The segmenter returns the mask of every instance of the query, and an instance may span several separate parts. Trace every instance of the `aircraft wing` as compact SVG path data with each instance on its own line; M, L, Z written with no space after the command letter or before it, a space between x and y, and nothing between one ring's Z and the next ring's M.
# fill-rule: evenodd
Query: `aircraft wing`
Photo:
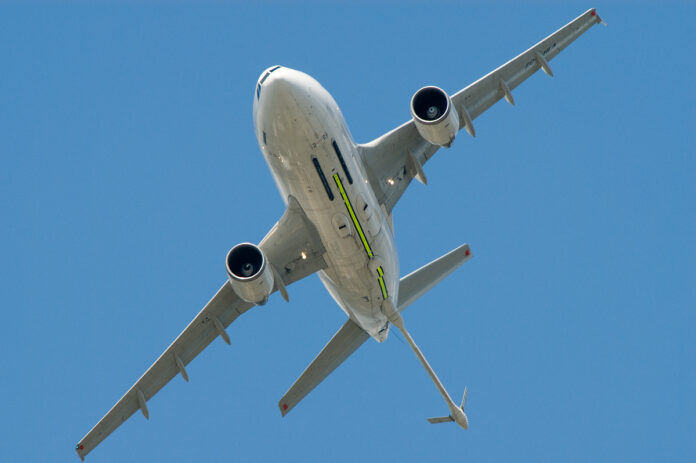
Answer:
M369 335L353 321L349 319L332 338L292 386L281 399L278 404L283 417L288 413L309 393L368 339Z
M548 63L577 38L601 20L594 9L590 9L554 33L503 65L451 96L452 103L459 113L460 128L465 128L472 135L476 135L471 122L502 98L514 105L511 91L540 69L552 75L551 69ZM431 158L439 148L422 138L411 120L373 141L360 146L361 155L367 167L368 176L380 202L390 214L412 179L416 177L425 184L427 181L420 167Z
M81 459L138 410L148 419L147 401L151 398L175 376L179 373L188 382L188 376L185 367L219 335L228 345L231 341L225 330L236 318L255 305L239 299L227 281L193 320L145 373L116 404L76 446L76 450ZM323 256L325 249L314 226L307 219L296 200L291 196L285 213L261 242L259 246L276 271L276 277L281 276L284 286L326 267ZM276 290L282 285L276 284Z

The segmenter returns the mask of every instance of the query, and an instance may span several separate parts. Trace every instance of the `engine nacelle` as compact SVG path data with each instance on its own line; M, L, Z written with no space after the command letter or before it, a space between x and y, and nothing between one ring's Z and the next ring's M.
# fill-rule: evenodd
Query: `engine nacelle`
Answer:
M429 142L435 145L449 147L452 143L459 129L459 119L458 114L446 92L439 88L434 86L428 86L422 88L415 93L411 101L411 111L417 130L422 137Z
M274 274L262 251L256 246L250 243L241 243L232 248L226 256L226 268L230 283L235 293L243 300L260 305L265 304L274 287Z

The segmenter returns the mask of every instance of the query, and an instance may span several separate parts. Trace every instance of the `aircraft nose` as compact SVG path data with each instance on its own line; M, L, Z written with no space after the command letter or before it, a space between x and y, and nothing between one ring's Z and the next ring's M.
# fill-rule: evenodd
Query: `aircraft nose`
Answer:
M297 100L300 95L307 96L308 90L313 84L312 79L302 72L285 67L278 66L274 66L265 71L261 76L257 84L255 98L255 105L265 106L270 101L274 101L276 105L285 103L291 106L297 104Z
M271 74L283 68L281 66L277 65L269 68L264 71L260 76L257 82L256 91L256 101L260 100L260 96L263 88L269 78Z

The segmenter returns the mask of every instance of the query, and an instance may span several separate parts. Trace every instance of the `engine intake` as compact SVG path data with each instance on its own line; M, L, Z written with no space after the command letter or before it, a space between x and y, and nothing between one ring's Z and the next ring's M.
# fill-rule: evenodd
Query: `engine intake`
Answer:
M450 99L446 92L439 88L434 86L428 86L422 88L415 93L411 101L411 111L417 130L422 137L429 142L435 145L449 147L452 143L459 129L459 118L456 109L454 109Z
M226 269L232 288L239 297L245 301L260 305L265 304L274 287L274 276L272 270L260 248L250 243L241 243L232 248L226 256Z

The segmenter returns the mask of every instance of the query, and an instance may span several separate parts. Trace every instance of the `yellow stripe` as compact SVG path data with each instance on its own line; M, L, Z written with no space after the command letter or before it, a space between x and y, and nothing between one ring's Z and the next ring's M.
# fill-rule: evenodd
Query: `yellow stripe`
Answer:
M333 177L350 215L354 225L360 237L362 243L368 256L371 259L375 257L371 249L354 211L351 203L346 193L338 174L334 174ZM384 280L384 273L381 266L377 268L378 280L383 297L386 301L388 294Z
M386 288L384 281L382 269L380 266L378 269L379 276L378 279L382 293L384 299L386 300L388 296Z
M372 258L374 257L368 242L358 221L354 211L338 175L339 174L334 174L334 179L338 187L342 197L361 239L363 245L369 257Z

